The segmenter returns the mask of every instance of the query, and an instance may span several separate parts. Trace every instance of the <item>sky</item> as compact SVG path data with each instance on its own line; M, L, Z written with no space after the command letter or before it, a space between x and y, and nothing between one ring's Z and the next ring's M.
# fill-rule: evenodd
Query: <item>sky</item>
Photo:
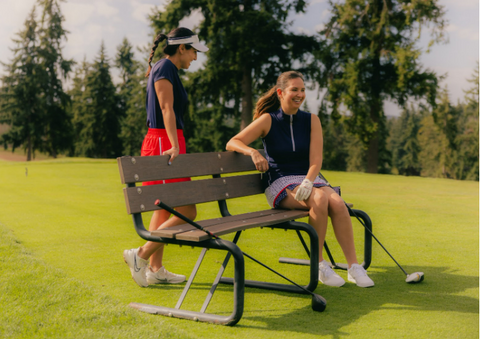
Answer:
M68 0L61 3L61 9L65 18L64 27L69 32L67 41L64 45L63 53L65 58L81 62L85 59L89 62L93 61L99 51L102 40L105 44L107 55L111 60L115 57L118 47L126 37L134 47L150 46L153 41L153 31L149 24L148 16L154 6L163 9L168 0ZM446 77L441 83L442 88L447 88L452 104L464 100L465 92L473 85L466 80L471 79L479 57L479 0L438 0L446 11L448 43L431 47L430 53L426 53L428 43L430 39L428 28L423 29L418 46L422 51L419 63L424 69L428 69ZM37 0L0 0L0 62L8 63L13 57L12 49L15 45L12 40L18 32L23 29L25 20ZM308 5L306 13L292 15L289 19L292 23L290 29L295 33L315 34L329 20L328 0L307 0ZM194 12L179 24L193 30L202 18L200 12ZM307 91L308 104L312 112L316 112L319 99L316 91ZM396 116L401 112L394 103L386 102L385 107L385 115ZM189 69L193 71L200 67L205 58L201 56ZM135 58L142 61L146 56L135 50ZM114 81L119 78L116 71L112 70ZM1 67L0 74L5 73Z

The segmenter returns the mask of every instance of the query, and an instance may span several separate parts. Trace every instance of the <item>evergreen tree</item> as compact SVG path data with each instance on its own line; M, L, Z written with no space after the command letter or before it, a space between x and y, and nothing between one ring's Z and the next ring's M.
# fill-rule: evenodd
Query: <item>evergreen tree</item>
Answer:
M330 0L332 16L325 29L320 33L325 36L315 57L322 63L318 67L318 82L329 90L326 99L331 103L332 116L337 119L340 114L340 108L343 104L351 114L351 118L347 120L349 130L357 135L367 148L367 172L374 173L387 167L386 161L389 155L385 154L386 132L386 124L382 101L389 98L403 107L409 98L426 100L431 106L435 106L437 83L437 75L429 70L423 71L418 62L420 51L414 46L420 37L421 28L425 26L432 28L432 43L441 41L443 37L444 19L444 8L438 4L439 0L412 1L408 0L347 0L340 2Z
M85 90L86 88L88 74L90 71L90 67L85 58L78 68L76 68L74 77L73 78L73 85L69 92L71 98L70 115L72 116L72 120L74 135L74 143L70 153L71 156L84 154L84 150L92 148L93 139L86 135L92 126L91 124L94 120L87 106L87 101L92 101L87 99Z
M421 167L421 176L432 177L445 177L448 157L446 151L448 148L448 141L446 137L435 123L432 114L426 114L421 122L418 138L421 150L419 160Z
M420 146L417 138L420 127L421 116L414 111L416 110L412 107L409 109L405 109L402 113L399 120L401 132L399 136L397 153L396 164L399 174L410 176L415 175L420 175L421 170L419 160Z
M274 84L280 73L294 67L308 74L304 67L309 54L316 46L316 38L290 33L287 18L288 14L303 12L307 8L304 0L286 1L263 0L227 1L201 0L194 1L181 0L171 2L165 7L165 11L151 15L152 25L155 29L166 33L179 24L180 20L199 8L204 18L199 26L199 36L206 41L209 48L208 58L203 68L194 74L189 73L188 80L185 85L190 99L190 116L185 128L190 132L195 129L195 138L187 138L189 150L192 146L202 151L210 151L224 149L226 141L235 133L235 129L243 128L251 122L255 96ZM233 118L236 122L225 124ZM196 146L192 144L193 140L200 144Z
M56 159L58 153L68 150L71 146L73 138L71 119L67 112L67 106L70 102L69 96L63 89L63 85L62 80L65 80L72 68L74 61L64 59L62 55L62 42L66 40L67 31L64 30L62 26L64 19L61 13L59 4L57 0L38 0L39 5L43 6L43 11L41 19L41 25L39 31L40 42L39 47L39 58L42 96L41 97L42 111L44 115L44 143L42 144L41 151L47 152Z
M59 152L67 150L72 143L70 118L67 113L67 106L69 102L69 96L64 92L62 82L71 70L74 61L62 58L62 44L66 39L67 32L62 28L63 17L57 0L37 0L38 5L42 8L40 23L36 21L35 5L25 23L25 30L18 34L18 39L12 39L16 44L14 50L14 57L11 64L7 65L7 75L2 80L3 84L2 95L5 99L3 121L10 125L10 130L2 138L5 144L11 144L14 149L22 145L27 153L27 161L31 160L35 150L47 152L55 158Z
M458 150L459 154L458 159L458 175L461 179L474 180L479 180L479 74L478 61L477 66L469 82L474 86L466 92L466 104L461 107L460 116L458 123L459 131L456 142L458 146Z
M41 148L42 140L42 132L43 118L41 113L40 82L39 75L41 71L39 63L37 29L36 10L34 6L24 24L24 29L18 33L16 39L12 39L16 45L13 49L14 57L9 65L2 63L6 68L7 75L2 77L2 87L1 91L2 101L2 111L0 117L0 123L7 123L10 127L8 132L2 135L2 140L5 146L11 145L13 151L22 145L27 154L27 161L30 161L34 155L35 151Z
M146 86L146 78L140 70L140 65L134 58L133 47L125 37L122 43L118 48L115 62L115 66L120 69L120 74L123 82L119 85L119 97L121 116L125 117L121 121L121 137L123 148L123 153L131 155L139 155L143 138L147 131L146 122L145 106Z
M108 59L106 55L104 43L102 42L99 53L86 75L85 82L85 87L83 95L84 105L76 114L74 122L76 129L77 139L75 145L75 154L78 155L97 158L99 157L108 158L120 156L122 152L122 145L119 137L121 113L118 97L110 73L110 67Z

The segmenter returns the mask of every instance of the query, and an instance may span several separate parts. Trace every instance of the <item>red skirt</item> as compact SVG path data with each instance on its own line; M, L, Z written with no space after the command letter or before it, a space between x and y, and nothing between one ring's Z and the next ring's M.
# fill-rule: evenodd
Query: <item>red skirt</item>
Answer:
M158 156L163 154L163 152L169 150L172 146L168 137L167 133L165 129L157 129L149 128L147 134L144 139L141 150L141 156ZM177 179L171 179L167 180L153 181L143 182L143 185L151 185L171 183L178 182L191 181L191 178L179 178ZM179 145L179 154L186 154L186 148L185 139L183 135L183 130L177 129L177 134Z

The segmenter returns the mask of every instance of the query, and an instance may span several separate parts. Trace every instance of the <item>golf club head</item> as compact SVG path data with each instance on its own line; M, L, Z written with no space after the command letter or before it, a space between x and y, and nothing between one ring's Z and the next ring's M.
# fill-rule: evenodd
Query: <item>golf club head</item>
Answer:
M409 283L418 283L424 280L424 273L422 272L414 272L414 273L407 275L406 282Z
M316 294L312 294L312 309L317 312L322 312L325 310L327 302L326 299L321 296Z

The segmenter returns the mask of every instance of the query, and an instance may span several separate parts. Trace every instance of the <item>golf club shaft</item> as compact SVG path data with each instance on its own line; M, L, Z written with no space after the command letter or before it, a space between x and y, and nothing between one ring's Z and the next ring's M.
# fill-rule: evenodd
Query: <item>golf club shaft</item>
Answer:
M408 274L402 267L394 258L389 252L378 239L373 233L363 222L349 206L344 202L345 204L350 213L352 213L362 225L377 242L391 258L404 273L404 274L408 276Z
M207 230L197 223L191 220L185 216L164 203L157 199L154 204L164 209L170 213L178 217L189 224L200 230L204 231L209 235L217 239L221 239L216 235ZM297 287L314 296L316 295L304 287L298 284L276 271L254 258L246 253L242 251L242 254L257 263L291 283Z

